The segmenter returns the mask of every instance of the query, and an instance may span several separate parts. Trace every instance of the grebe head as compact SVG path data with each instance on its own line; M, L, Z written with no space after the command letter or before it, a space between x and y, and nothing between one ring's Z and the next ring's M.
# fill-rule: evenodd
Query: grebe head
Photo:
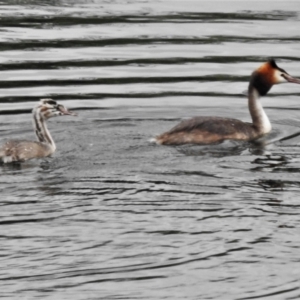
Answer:
M284 70L278 67L275 60L271 59L265 63L252 73L249 88L254 87L258 92L261 96L266 95L271 88L275 84L285 83L287 82L296 83L300 84L300 79L295 78L290 75Z
M33 109L33 113L37 113L45 120L56 116L67 115L71 115L76 116L77 114L71 111L67 110L64 106L49 98L47 99L41 99L37 106Z

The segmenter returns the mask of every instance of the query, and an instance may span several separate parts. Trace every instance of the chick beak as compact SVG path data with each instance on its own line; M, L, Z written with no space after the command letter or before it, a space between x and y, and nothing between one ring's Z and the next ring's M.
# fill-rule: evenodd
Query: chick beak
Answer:
M78 116L76 115L78 114L72 111L67 110L64 106L60 105L58 108L60 112L64 115Z

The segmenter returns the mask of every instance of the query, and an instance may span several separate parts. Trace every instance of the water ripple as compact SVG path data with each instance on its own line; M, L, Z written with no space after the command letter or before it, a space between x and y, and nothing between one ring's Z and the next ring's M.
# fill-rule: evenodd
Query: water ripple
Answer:
M70 1L5 0L0 2L1 28L0 121L1 143L10 138L34 139L30 113L38 98L52 97L78 112L77 119L57 118L49 122L49 128L58 147L53 157L21 164L0 165L1 206L0 221L1 298L18 298L85 299L299 299L299 275L296 265L299 259L299 194L300 182L297 178L300 168L299 145L299 85L277 85L262 102L273 125L272 133L257 143L228 142L212 146L196 146L160 147L147 142L150 138L175 126L181 119L198 115L230 117L250 121L245 92L251 72L270 57L276 58L278 65L299 78L299 10L296 3L261 3L254 11L253 3L239 2L214 5L201 1L188 3L176 1L108 1L89 0Z

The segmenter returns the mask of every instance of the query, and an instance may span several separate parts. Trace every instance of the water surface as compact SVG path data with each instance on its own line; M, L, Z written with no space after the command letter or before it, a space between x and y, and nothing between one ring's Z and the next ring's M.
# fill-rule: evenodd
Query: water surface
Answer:
M300 299L299 227L300 203L299 106L300 86L290 84L275 86L262 101L274 128L264 145L234 142L228 142L215 146L195 146L165 147L149 144L150 138L173 127L183 118L199 115L217 115L250 121L245 92L251 72L270 57L276 58L278 65L296 77L300 77L299 6L296 1L274 2L130 1L28 1L0 1L0 63L0 129L2 142L12 137L34 139L30 111L40 98L51 97L77 112L79 117L63 117L50 120L49 127L57 145L57 152L52 158L20 164L0 166L1 208L0 218L1 260L0 279L1 297L9 299L230 299Z

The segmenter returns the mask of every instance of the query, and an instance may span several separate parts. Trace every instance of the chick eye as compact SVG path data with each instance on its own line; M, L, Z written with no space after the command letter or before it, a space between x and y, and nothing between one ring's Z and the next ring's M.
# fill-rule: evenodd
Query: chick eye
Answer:
M56 101L53 100L49 100L46 102L50 105L56 106L57 105Z

